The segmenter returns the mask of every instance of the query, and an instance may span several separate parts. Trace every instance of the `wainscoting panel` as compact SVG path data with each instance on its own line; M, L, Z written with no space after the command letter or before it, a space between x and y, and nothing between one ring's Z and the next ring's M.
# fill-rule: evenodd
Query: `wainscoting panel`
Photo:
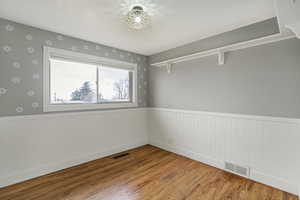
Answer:
M147 128L147 109L130 109L126 110L102 111L89 112L69 113L10 117L0 117L0 187L6 186L15 183L28 179L93 160L116 153L129 149L144 145L148 143Z
M300 144L300 119L295 119L252 116L204 112L154 108L150 108L148 114L148 128L150 143L155 146L177 153L219 168L224 169L224 162L227 161L250 168L250 179L278 188L297 195L300 182Z

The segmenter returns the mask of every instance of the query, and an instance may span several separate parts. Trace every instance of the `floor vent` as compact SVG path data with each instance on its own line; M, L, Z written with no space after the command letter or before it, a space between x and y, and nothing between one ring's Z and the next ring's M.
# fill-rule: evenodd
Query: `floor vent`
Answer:
M233 163L225 162L225 169L239 175L248 177L249 175L249 171L250 171L248 167L245 167L234 164Z
M120 154L113 157L113 159L118 159L124 157L129 156L129 153L122 153L124 154Z

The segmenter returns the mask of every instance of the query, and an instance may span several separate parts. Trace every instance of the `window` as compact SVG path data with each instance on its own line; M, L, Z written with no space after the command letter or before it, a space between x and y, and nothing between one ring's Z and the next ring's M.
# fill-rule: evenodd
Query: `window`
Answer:
M44 49L44 112L72 110L118 108L129 107L133 107L137 106L136 99L137 94L136 93L137 68L136 64L128 63L79 53L75 52L46 47Z
M132 81L132 73L127 70L113 68L104 66L99 68L99 98L101 102L130 102L131 100L131 90L130 86Z
M83 103L97 103L97 92L96 94L97 86L97 66L95 65L75 62L63 60L55 59L50 59L50 86L51 104L60 104Z

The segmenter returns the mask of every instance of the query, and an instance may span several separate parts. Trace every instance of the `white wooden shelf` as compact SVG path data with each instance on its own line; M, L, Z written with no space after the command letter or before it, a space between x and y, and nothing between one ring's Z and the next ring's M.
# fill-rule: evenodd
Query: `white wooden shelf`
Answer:
M166 67L169 74L170 72L171 74L171 69L174 64L182 62L209 56L216 55L218 56L218 64L220 65L224 65L225 63L225 53L228 52L234 51L247 48L266 44L275 42L292 38L296 37L295 36L294 34L286 34L284 35L280 33L264 37L234 44L225 46L218 48L203 51L189 55L179 57L151 64L151 66L162 67Z
M266 44L280 41L297 37L300 39L300 0L289 0L291 1L283 0L275 0L276 13L278 24L280 29L280 33L267 36L255 39L237 43L217 48L203 51L189 55L183 56L162 61L151 64L151 66L162 67L166 67L168 73L171 73L173 65L177 63L214 55L218 55L218 65L224 65L226 61L225 56L226 52L229 52L247 48Z

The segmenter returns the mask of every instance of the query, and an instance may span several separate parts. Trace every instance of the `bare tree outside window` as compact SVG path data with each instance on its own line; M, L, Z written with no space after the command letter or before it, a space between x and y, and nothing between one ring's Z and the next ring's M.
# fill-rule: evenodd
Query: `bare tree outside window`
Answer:
M122 79L124 80L120 80L114 83L114 94L113 99L124 100L128 100L129 98L129 80L127 79Z
M101 102L127 102L131 100L130 93L131 84L130 79L130 72L127 70L110 67L100 67L99 70L99 90L98 90L101 95L101 98L99 98Z

